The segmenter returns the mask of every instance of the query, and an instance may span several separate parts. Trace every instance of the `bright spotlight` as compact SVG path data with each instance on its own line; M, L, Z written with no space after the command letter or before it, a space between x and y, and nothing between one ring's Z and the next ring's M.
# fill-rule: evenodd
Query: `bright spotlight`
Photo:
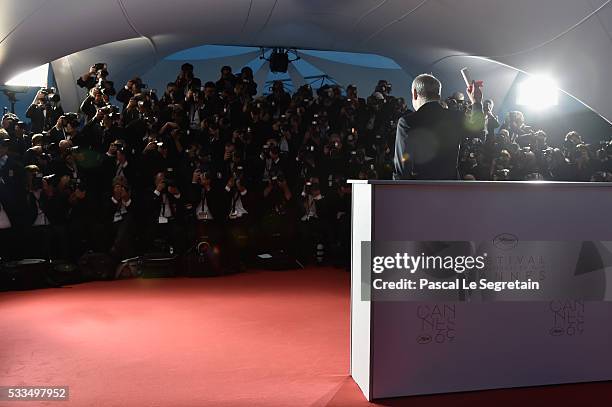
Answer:
M543 76L533 76L518 85L517 105L526 106L536 109L542 109L558 105L559 90L555 82L550 78Z
M21 73L12 78L4 84L10 86L42 87L47 87L49 65L48 63L32 69Z

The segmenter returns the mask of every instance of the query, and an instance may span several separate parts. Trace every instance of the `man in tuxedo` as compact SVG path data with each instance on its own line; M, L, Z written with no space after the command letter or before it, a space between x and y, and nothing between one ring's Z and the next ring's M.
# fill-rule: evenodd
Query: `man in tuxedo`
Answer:
M64 113L59 101L59 95L55 94L48 94L49 90L42 88L37 93L32 103L28 108L25 115L31 120L31 133L39 133L52 127L60 116Z
M151 192L147 191L144 195L143 208L150 248L154 248L157 250L163 249L155 240L166 240L162 243L172 249L172 251L182 255L184 248L184 240L185 200L176 184L176 180L172 178L173 172L169 171L165 172L161 171L155 175L154 182L155 187Z
M412 101L415 112L402 117L398 122L395 145L394 172L394 180L408 179L431 180L455 180L459 178L458 167L458 154L461 143L466 139L482 136L484 129L484 119L482 105L482 93L481 86L474 82L467 91L472 104L472 109L469 116L462 112L444 109L440 103L441 93L441 82L432 75L424 74L415 78L412 85Z

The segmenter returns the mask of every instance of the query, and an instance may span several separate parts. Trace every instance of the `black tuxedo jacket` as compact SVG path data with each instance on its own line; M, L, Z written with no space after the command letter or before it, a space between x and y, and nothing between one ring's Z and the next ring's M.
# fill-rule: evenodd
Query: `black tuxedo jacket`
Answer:
M144 215L147 222L152 223L157 223L160 215L162 214L162 209L163 199L162 194L158 195L153 192L147 192L145 194L145 198L144 207L145 211ZM169 208L175 221L183 221L185 217L185 210L184 199L182 193L179 198L174 197L173 195L166 192L161 193L166 195L168 200Z
M459 178L458 167L458 156L461 143L467 138L478 137L483 134L484 124L484 118L482 114L482 105L474 104L472 116L468 117L462 112L444 109L438 102L428 102L417 111L403 117L398 121L395 145L394 172L393 179L448 180L455 180Z
M226 202L227 198L224 193L225 191L217 187L212 187L210 191L204 192L204 188L200 185L191 183L189 187L189 191L188 200L191 206L191 212L193 213L194 219L197 215L196 211L205 196L209 210L215 220L224 220L226 216L225 212Z
M41 133L45 128L46 120L44 111L46 109L44 105L31 104L27 110L26 115L31 121L31 129L30 127L32 133Z

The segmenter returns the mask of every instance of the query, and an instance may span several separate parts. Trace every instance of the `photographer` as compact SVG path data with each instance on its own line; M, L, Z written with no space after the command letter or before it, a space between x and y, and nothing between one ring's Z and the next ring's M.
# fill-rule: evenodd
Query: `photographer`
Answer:
M165 110L169 109L169 106L179 103L182 96L178 90L177 86L175 82L169 82L166 86L164 93L159 100L159 107L161 111L165 111Z
M574 167L568 158L566 158L561 149L556 148L546 155L547 167L547 174L545 174L546 179L553 181L570 181L575 178Z
M12 137L14 134L14 129L16 124L19 120L18 116L12 113L6 113L2 116L2 125L0 129L6 131L8 135L7 137ZM5 107L5 113L6 111L7 110Z
M331 180L332 174L342 173L345 169L348 161L340 135L336 134L332 134L329 139L329 142L324 145L323 150L323 156L321 162L321 173L324 180ZM326 187L330 187L329 183Z
M502 130L506 130L508 132L511 142L516 142L521 136L523 137L528 135L534 132L533 129L525 124L525 119L523 113L519 111L511 111L506 114L505 122L502 126Z
M100 152L108 151L108 149L113 142L117 140L122 140L126 138L128 132L125 128L121 126L121 116L116 106L108 106L104 108L104 115L101 122L102 128L102 141L100 147Z
M200 114L201 121L202 120L211 118L223 111L223 103L219 97L217 91L215 83L211 82L205 82L202 98L202 106Z
M148 242L148 249L155 248L159 250L162 249L159 242L172 253L182 254L184 250L183 220L185 219L185 202L177 185L177 180L173 178L173 171L166 170L155 175L154 182L154 188L152 192L147 191L144 197L144 211Z
M133 243L135 222L134 217L134 209L137 205L133 203L132 195L129 187L128 180L122 176L118 176L113 179L110 197L106 199L103 211L104 215L102 233L103 231L105 251L109 252L112 258L118 261L134 256L136 252L136 248Z
M101 168L102 178L105 185L111 185L112 180L120 179L124 180L125 186L129 185L133 186L137 184L137 179L138 175L136 165L133 165L128 159L128 151L122 140L115 140L110 144Z
M97 63L91 66L89 70L85 73L77 80L77 84L82 88L86 88L88 91L97 86L101 90L105 90L109 96L115 95L114 83L107 80L108 74L107 65L104 63Z
M592 176L597 170L597 164L592 155L589 144L578 144L575 148L574 153L570 159L570 161L574 164L575 172L575 181L580 182L589 182Z
M18 206L18 198L14 191L9 190L4 184L0 184L0 259L3 261L19 259L18 251L20 247L18 239L19 238L17 226Z
M9 148L9 154L16 157L20 157L24 154L26 150L30 145L30 139L26 132L26 127L25 123L21 121L16 121L14 129L14 133L11 135L7 135L11 142Z
M201 127L201 121L205 118L204 107L204 103L205 101L199 89L191 90L191 89L187 91L184 104L184 109L188 116L189 128L198 132Z
M335 265L344 266L348 266L348 261L350 258L350 241L351 219L351 184L347 183L345 178L341 177L334 177L333 186L328 193L330 218L330 236L329 240L330 246L330 256Z
M318 178L312 177L304 182L304 187L301 194L301 203L298 207L298 241L302 242L299 250L298 257L302 262L309 263L315 258L317 263L322 263L324 259L324 253L329 237L329 209L328 202L322 194Z
M578 132L574 131L569 131L566 135L564 139L564 146L563 150L566 157L570 158L576 156L576 149L578 145L583 144L583 141L581 136Z
M489 99L483 101L483 111L485 115L485 127L487 131L487 140L495 137L495 131L500 125L499 121L497 117L493 112L494 104L493 100Z
M251 68L246 66L241 69L241 73L237 76L237 80L243 84L245 94L250 96L249 100L257 94L257 83L255 83L254 78L253 72Z
M126 85L118 92L116 96L116 100L123 103L123 110L125 110L131 98L142 93L141 89L145 86L144 85L139 77L135 77L127 81Z
M275 80L273 83L271 88L272 92L266 99L272 111L272 116L275 118L279 117L285 113L291 102L291 96L285 91L283 82L279 80Z
M612 142L602 142L600 150L600 166L599 170L606 173L612 173Z
M63 109L59 103L59 95L56 94L54 88L41 88L37 93L32 103L26 111L26 115L31 121L31 131L34 133L39 133L50 128L63 113Z
M139 168L142 174L143 179L147 180L162 172L168 172L169 168L174 173L175 163L171 158L170 151L172 141L167 139L161 140L152 139L148 143L143 152L139 162Z
M251 213L254 213L254 203L250 194L247 189L243 174L239 173L234 173L228 180L225 187L225 217L227 224L227 248L230 256L243 262L250 256L250 244L249 239L251 224Z
M50 143L58 143L62 140L66 139L66 127L69 119L74 119L74 117L71 117L72 113L66 113L68 114L61 115L56 121L55 125L49 130L48 134L48 138ZM78 120L78 116L76 119Z
M281 172L285 174L288 168L284 161L280 155L280 150L275 140L270 138L263 146L259 158L260 158L259 167L259 174L258 179L262 181L265 185L270 178L271 174Z
M8 191L18 191L21 187L23 180L23 166L21 162L17 161L14 156L9 155L9 149L11 144L11 140L7 136L6 130L0 129L0 183L6 186Z
M104 99L103 95L100 89L94 86L89 92L87 98L85 98L80 107L80 111L86 116L86 121L92 120L95 116L99 108L103 108L107 104Z
M83 177L81 169L77 163L80 153L80 148L71 146L69 141L64 140L60 144L60 155L53 160L50 165L50 171L58 176L67 176L71 181L80 182Z
M68 246L67 225L69 209L68 201L67 186L70 181L68 176L61 177L57 175L42 177L35 167L29 170L34 173L28 194L26 196L26 217L25 221L27 225L25 241L29 242L26 252L27 257L50 259L67 259L69 253Z
M293 196L286 178L283 172L279 172L273 173L263 191L263 198L261 216L261 249L266 250L288 248L288 252L295 253L295 245L291 243L295 238L296 233L295 226L295 206Z
M237 149L235 144L229 141L225 143L225 149L223 157L223 162L216 168L219 173L220 171L221 179L227 180L233 174L239 173L244 175L246 181L248 182L253 181L249 178L249 174L246 169L246 165L243 159L244 154L242 149Z
M199 91L202 85L202 83L200 79L194 76L194 68L192 64L188 63L184 63L181 67L181 70L176 79L175 83L178 90L182 95L186 95L190 91Z
M226 90L233 90L235 86L236 82L236 77L233 75L231 66L223 66L221 69L221 76L215 85L218 93L222 93Z
M30 165L34 165L38 167L43 173L47 173L47 168L51 159L45 150L44 143L44 136L41 134L33 134L31 141L32 146L26 150L23 156L23 164L27 166Z
M100 153L104 153L105 136L106 132L105 123L109 125L111 124L106 119L110 110L108 105L105 105L97 109L96 113L90 120L89 119L78 133L77 136L70 139L74 145L82 148L91 150Z
M128 103L122 113L121 117L122 123L124 128L129 128L133 126L135 122L141 119L141 117L145 115L146 109L145 103L140 96L134 96L129 99Z
M99 211L94 198L88 193L88 189L84 182L79 179L71 179L67 185L66 192L68 195L68 215L67 232L70 258L75 261L87 251L101 248L101 236L95 232L100 229L96 226L99 221Z
M222 238L223 207L224 203L223 191L216 186L214 176L209 172L196 168L192 175L192 180L188 198L188 206L190 214L189 232L190 242L196 242L200 240L204 240L210 242L221 242Z
M30 165L25 168L27 176L27 180L25 202L25 209L23 214L25 226L24 239L29 244L22 251L21 256L33 258L48 258L49 254L48 239L49 227L50 223L47 214L48 210L48 202L51 195L52 191L48 183L50 178L44 179L42 173L36 165Z

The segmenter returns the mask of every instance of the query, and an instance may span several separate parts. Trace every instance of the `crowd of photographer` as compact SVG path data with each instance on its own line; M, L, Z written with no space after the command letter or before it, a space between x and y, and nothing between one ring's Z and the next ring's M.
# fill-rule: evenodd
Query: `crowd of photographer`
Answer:
M162 250L179 255L190 253L200 241L210 242L229 263L247 261L255 254L282 249L303 263L316 262L347 264L350 234L350 187L346 179L392 179L397 121L409 111L405 101L391 95L391 84L382 80L368 98L359 97L356 87L325 86L315 91L305 84L292 95L284 90L283 82L275 81L268 96L256 96L258 87L248 66L235 75L230 67L223 67L217 81L202 82L194 73L192 64L184 64L175 80L158 93L134 77L118 90L110 80L106 64L96 64L76 82L88 91L78 113L63 112L55 89L41 89L26 114L32 123L28 126L11 113L3 115L0 139L0 254L3 259L28 258L49 258L76 259L89 251L108 254L116 261L144 253ZM549 147L545 132L528 127L521 112L511 112L502 125L494 115L492 101L484 101L485 122L482 131L463 143L458 166L463 180L612 180L612 148L608 142L597 148L584 144L577 133L568 134L561 148ZM460 93L440 103L451 109L470 111Z
M527 125L524 115L521 111L509 111L502 123L493 112L494 105L492 100L484 100L483 107L485 120L483 136L465 140L461 148L459 162L459 172L464 180L525 181L539 180L581 182L612 182L612 140L603 140L598 144L587 144L577 132L571 131L563 137L555 136L553 146L549 145L549 138L545 131ZM463 101L463 95L457 93L442 103L449 107L461 110L469 110L469 106Z
M392 168L392 147L395 122L407 109L404 102L389 95L390 87L384 80L368 100L358 97L356 87L349 87L345 96L339 87L325 86L316 92L304 85L293 96L285 91L282 82L275 82L268 96L256 97L257 87L249 67L236 74L224 66L217 81L204 83L195 76L191 64L184 64L178 76L159 94L135 77L118 90L110 80L105 64L95 64L77 83L88 90L78 113L63 112L55 89L41 89L26 114L32 123L28 126L11 113L4 115L0 149L1 201L0 243L2 258L50 258L75 259L88 251L109 253L116 261L143 253L163 250L177 254L188 253L198 241L207 240L231 258L246 261L255 252L283 250L304 263L322 261L344 264L348 258L350 188L345 179L390 176Z

